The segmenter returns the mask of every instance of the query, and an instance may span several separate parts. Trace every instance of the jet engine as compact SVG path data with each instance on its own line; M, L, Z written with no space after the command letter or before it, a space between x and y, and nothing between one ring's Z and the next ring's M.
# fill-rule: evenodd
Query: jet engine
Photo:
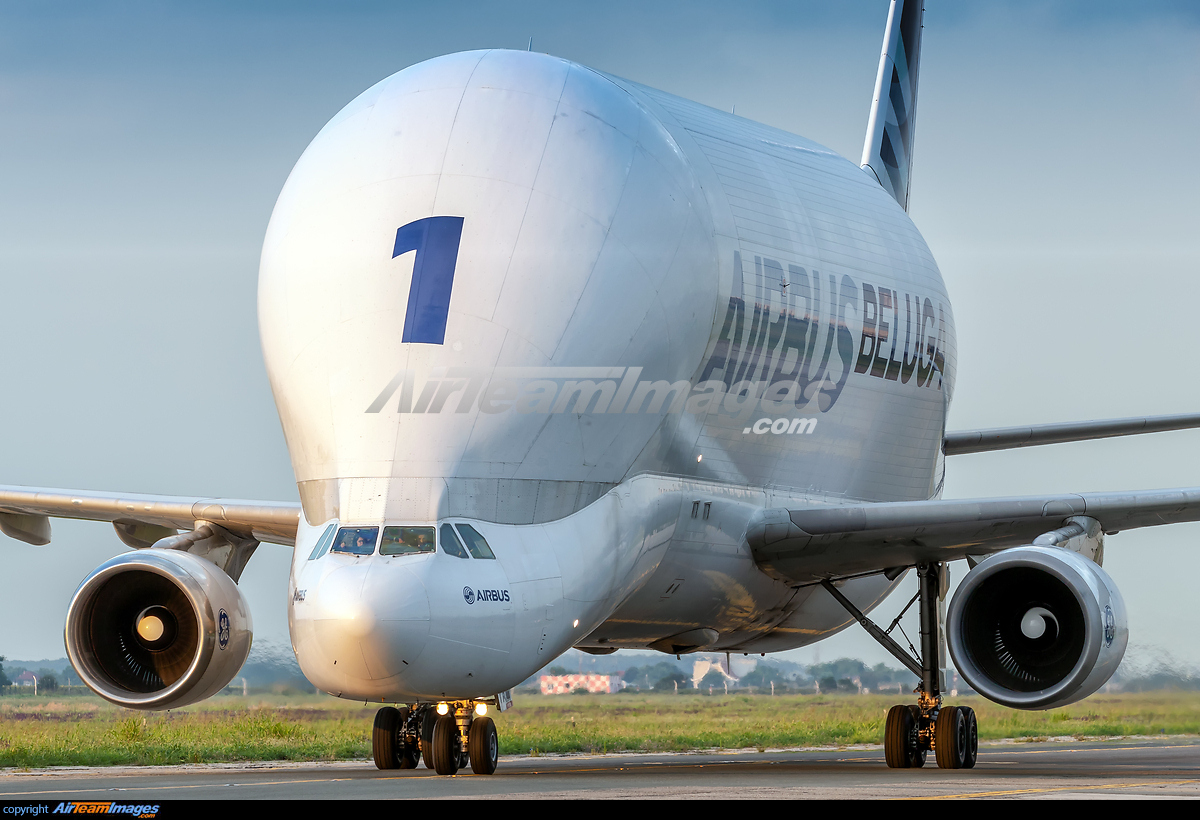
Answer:
M987 558L967 574L952 600L947 617L947 642L958 671L980 694L1002 705L1025 709L1047 709L1075 702L1095 692L1116 670L1126 649L1128 629L1123 599L1109 575L1091 560L1067 549L1029 545L1006 550Z
M184 551L165 549L144 549L114 557L89 574L75 594L68 610L65 637L69 659L84 682L102 697L124 707L147 710L173 709L209 697L229 683L247 658L252 640L252 624L249 607L231 577L210 561Z

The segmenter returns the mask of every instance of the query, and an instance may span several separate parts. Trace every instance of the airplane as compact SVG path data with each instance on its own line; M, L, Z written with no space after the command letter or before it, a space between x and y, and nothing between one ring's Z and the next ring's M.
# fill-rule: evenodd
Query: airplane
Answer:
M0 487L0 530L29 544L49 543L51 516L109 521L130 551L102 564L81 583L66 617L67 652L80 677L103 698L133 709L170 709L211 696L236 676L253 640L248 606L236 583L260 542L293 545L288 624L299 665L315 686L340 697L379 702L372 747L378 767L495 772L499 740L488 710L509 708L511 688L567 649L774 652L812 644L858 622L921 680L916 704L896 705L887 716L884 753L889 767L974 766L978 731L973 711L943 703L947 649L961 675L986 698L1018 708L1047 708L1087 697L1116 671L1129 636L1121 594L1102 566L1104 536L1135 527L1200 519L1200 489L942 501L945 456L1200 426L1192 415L946 433L957 368L954 313L933 256L908 215L923 4L894 0L890 7L863 157L856 164L811 141L548 55L496 50L449 55L399 71L353 101L314 138L281 192L264 242L258 299L263 352L298 484L300 504L15 487ZM868 618L911 569L919 576L920 652L914 656ZM948 602L946 563L966 558L973 568Z

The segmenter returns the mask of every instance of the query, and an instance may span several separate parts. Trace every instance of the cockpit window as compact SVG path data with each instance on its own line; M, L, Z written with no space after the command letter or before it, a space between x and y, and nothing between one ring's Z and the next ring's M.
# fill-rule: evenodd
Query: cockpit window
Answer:
M337 528L336 524L330 524L321 536L311 553L308 560L313 560L321 557L327 552L333 541L335 533Z
M374 551L379 531L378 527L344 527L339 530L332 552L359 555L371 555Z
M389 526L384 528L380 546L380 555L399 555L435 552L435 527L411 527Z
M466 524L458 524L457 527L472 556L478 559L495 559L495 556L483 536L474 528L470 525Z
M453 527L448 524L443 524L440 529L442 550L447 554L458 558L467 559L467 554L455 533Z

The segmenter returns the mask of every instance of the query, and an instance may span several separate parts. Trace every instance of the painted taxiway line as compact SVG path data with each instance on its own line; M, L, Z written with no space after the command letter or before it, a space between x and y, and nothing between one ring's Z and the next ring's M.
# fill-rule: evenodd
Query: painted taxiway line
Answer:
M895 798L901 800L929 800L962 799L1059 792L1089 791L1107 789L1120 789L1144 787L1156 787L1194 783L1200 783L1200 779L1159 781L1131 783L1076 785L1060 787L1055 787L1003 790L943 795L922 796L899 798Z

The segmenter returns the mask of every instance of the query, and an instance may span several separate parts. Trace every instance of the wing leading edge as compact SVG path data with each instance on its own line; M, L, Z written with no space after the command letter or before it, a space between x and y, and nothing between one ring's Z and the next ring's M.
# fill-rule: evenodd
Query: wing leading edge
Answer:
M203 522L211 523L240 536L271 543L294 545L301 505L294 503L69 490L0 485L0 530L12 537L37 545L50 543L50 517L105 521L112 522L121 540L131 547L147 547L157 539L176 534L177 530L193 530Z
M934 561L948 561L1028 544L1079 516L1096 520L1107 535L1126 529L1200 520L1200 487L1114 493L1093 493L1050 496L853 504L788 510L768 509L748 528L747 539L757 564L774 578L800 584Z
M943 446L946 456L1009 449L1039 445L1080 441L1149 433L1179 430L1200 427L1200 414L1177 414L1160 416L1113 419L951 432L945 434Z

